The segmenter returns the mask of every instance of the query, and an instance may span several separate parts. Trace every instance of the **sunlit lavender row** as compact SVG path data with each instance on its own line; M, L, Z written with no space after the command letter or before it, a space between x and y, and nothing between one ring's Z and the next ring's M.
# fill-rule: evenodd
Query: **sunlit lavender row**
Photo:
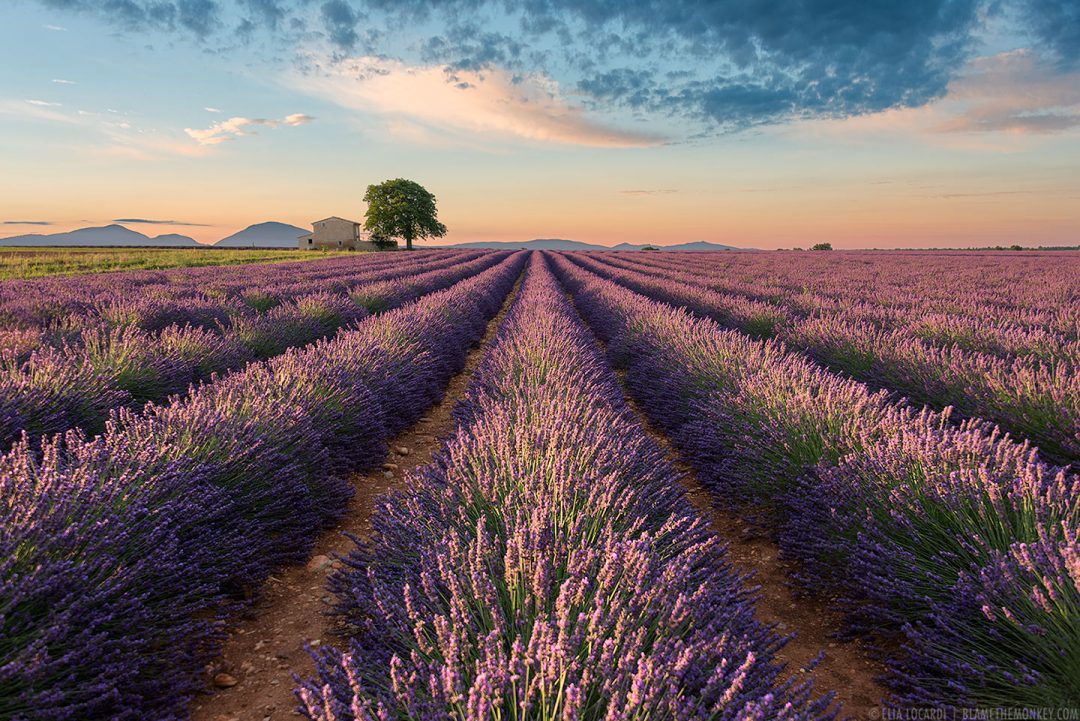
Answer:
M497 262L502 256L477 253L427 255L359 273L346 266L333 280L321 279L303 281L304 294L257 313L235 296L216 300L204 294L188 299L148 300L143 295L129 301L117 300L107 307L116 312L123 305L125 311L106 319L85 313L68 316L45 328L28 329L37 341L63 332L65 339L58 344L44 344L26 354L12 352L0 365L0 447L6 449L25 432L33 437L79 427L93 434L101 431L112 410L124 407L136 409L148 401L161 401L219 373L280 354L288 348L305 345L367 317L371 312L396 307L422 294L444 288ZM277 300L276 290L256 271L246 293ZM158 329L162 308L170 309L172 319L184 318L184 325L175 322ZM205 314L200 324L191 324L199 314ZM249 311L240 312L237 302Z
M1080 342L1075 331L1080 320L1080 265L1070 258L1045 262L1039 282L1045 293L1034 294L1010 271L1010 261L997 261L980 278L967 275L965 284L958 287L934 274L964 268L964 256L952 263L936 256L927 269L916 255L905 264L887 256L880 262L860 261L853 270L837 265L805 276L814 287L781 290L774 296L765 290L735 290L759 287L758 275L775 270L794 284L797 265L785 269L782 256L737 267L753 269L752 279L735 283L722 263L701 263L691 272L684 261L664 259L644 262L606 256L601 259L577 254L574 259L589 269L654 298L682 306L757 337L775 337L837 371L941 410L951 406L961 416L992 421L1018 438L1032 441L1047 459L1064 464L1080 464ZM890 294L887 282L880 293L859 272L876 279L895 271L903 277L912 276L912 264L922 268L921 283ZM847 284L862 290L838 291L831 298L829 289ZM921 290L936 283L936 294L920 297Z
M385 455L385 439L415 421L440 394L509 292L525 261L519 253L446 289L364 321L330 339L253 364L168 406L150 405L141 413L123 411L94 439L76 431L43 440L39 448L23 440L0 463L0 717L23 720L154 719L186 718L188 700L201 686L201 667L217 653L230 611L278 565L305 560L318 533L343 512L353 489L342 474L378 463Z
M107 278L57 280L57 306L6 326L37 340L21 352L9 347L3 419L9 451L0 456L0 718L24 721L187 719L197 705L216 719L214 700L256 693L237 669L233 688L213 685L240 624L259 620L263 581L279 568L305 562L342 520L372 531L336 573L295 589L331 603L314 675L303 670L293 703L312 721L371 719L831 719L851 701L835 673L856 673L878 702L899 708L1080 708L1080 479L1073 468L1048 462L1069 452L1069 388L994 376L1025 363L1067 374L1077 367L1065 272L1047 269L1046 294L1023 291L1014 261L979 259L976 271L959 272L955 298L894 255L860 255L847 285L835 263L811 256L463 252L403 253L189 273L114 274L114 297ZM377 472L397 434L428 432L420 420L463 368L454 413L432 462L399 474L405 450ZM974 362L979 381L942 388L926 371L921 391L908 393L870 337L921 350L940 377ZM875 358L849 369L806 340L814 329L831 328L840 358ZM678 468L693 467L716 511L690 506ZM392 485L369 515L349 498L374 480ZM809 637L804 604L841 611L823 621L826 641ZM942 318L948 329L988 328L959 342L926 331ZM974 414L992 385L999 405ZM863 295L886 273L881 301ZM872 659L886 673L880 685L869 678ZM777 561L745 539L765 539ZM494 339L465 361L487 331ZM954 261L933 255L938 272Z
M899 706L1068 707L1080 698L1080 478L1064 469L1047 466L1031 450L1002 436L992 425L972 419L958 424L947 414L913 408L825 370L774 342L761 342L682 309L650 299L585 270L581 257L559 256L553 264L594 330L608 343L609 358L626 370L626 385L656 424L665 430L725 507L735 503L770 528L786 554L800 562L798 580L807 590L837 599L847 611L849 632L873 641L889 665L893 702Z
M615 376L540 255L535 253L519 294L455 413L458 429L435 460L380 506L373 520L375 535L347 560L347 568L331 580L348 645L318 652L320 677L306 683L300 693L307 717L321 721L399 718L426 719L810 719L831 717L805 686L782 681L775 653L783 643L753 618L753 597L725 561L722 544L681 494L677 473L627 408Z
M983 253L830 253L802 254L716 254L692 256L667 253L620 257L647 267L665 267L705 277L713 289L785 306L798 316L819 312L838 313L887 329L908 328L918 336L937 343L1002 354L1075 357L1075 348L1068 343L1080 339L1080 311L1076 306L1076 278L1080 265L1076 256L1068 253L989 254Z

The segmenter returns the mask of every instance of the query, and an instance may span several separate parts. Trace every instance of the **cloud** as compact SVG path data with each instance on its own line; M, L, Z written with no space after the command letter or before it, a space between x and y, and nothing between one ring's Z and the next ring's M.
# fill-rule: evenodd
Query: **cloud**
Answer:
M227 120L215 123L206 129L185 128L185 133L203 146L214 145L237 138L256 134L255 129L260 126L274 129L283 125L288 126L297 126L312 122L314 118L304 114L292 114L281 120L260 118L232 117Z
M29 99L25 101L29 104L40 107L62 107L62 104L54 102L52 102L36 99Z
M276 0L242 0L241 4L247 8L253 15L253 19L263 23L272 29L276 29L284 20L288 14L286 6Z
M53 221L16 221L2 221L0 224L7 225L34 226L46 226L53 225Z
M615 129L590 119L583 108L567 101L554 81L541 75L519 75L496 69L481 72L465 71L455 72L441 66L409 66L399 61L370 57L359 57L334 62L323 67L323 72L293 79L296 88L349 108L376 113L386 119L390 128L402 128L415 138L425 135L425 130L453 134L496 136L562 144L616 147L652 145L663 140L655 135Z
M947 200L977 198L1041 194L1042 191L1024 190L1014 190L1012 191L991 191L983 192L953 193L945 193L931 194L919 196L925 198Z
M68 124L77 124L79 120L60 109L55 105L34 103L23 100L0 99L0 115L5 115Z
M320 7L320 13L323 24L327 31L331 42L345 50L350 50L354 48L359 38L355 30L360 16L346 0L328 0Z
M282 121L282 124L289 126L298 126L308 124L314 121L316 119L309 115L301 113L287 115Z
M626 195L658 195L673 194L679 192L678 190L674 189L629 189L627 190L619 190L618 193Z
M112 223L135 224L162 225L192 227L214 227L207 224L187 222L171 220L163 220L136 218L120 218L111 220Z
M1009 39L1031 40L1053 63L1046 72L1068 73L1080 65L1080 4L1075 0L778 0L620 0L532 0L520 4L502 0L108 0L36 0L50 9L94 15L132 33L155 30L193 37L210 49L236 47L236 37L261 32L286 43L341 55L382 58L412 66L439 67L462 73L503 73L513 77L558 77L565 95L581 94L584 109L662 116L693 126L691 136L807 119L838 119L925 106L945 96L952 82L975 53L989 21L1009 22ZM1047 129L1069 124L1067 119L1046 117L1041 121Z
M1048 68L1038 54L1030 50L1017 50L971 60L950 84L946 96L921 108L893 109L880 113L834 121L802 123L795 132L823 133L857 141L861 138L886 136L894 141L903 137L950 147L984 150L1011 151L1027 147L1041 136L1080 129L1080 71L1058 72Z
M455 68L486 69L500 66L515 72L535 71L538 57L576 79L573 88L588 95L593 106L669 115L723 131L805 117L839 117L925 103L944 94L952 72L967 58L984 0L927 0L902 4L889 0L790 0L704 3L699 0L549 0L518 5L482 0L369 0L362 5L383 12L392 27L445 27L424 42L425 59ZM518 28L513 34L482 32L485 26Z
M55 84L68 85L75 85L78 84L74 81L63 79L54 79L51 81Z
M43 26L44 28L51 31L66 32L68 28L51 24L47 24Z
M1028 0L1017 3L1022 24L1038 38L1038 46L1054 57L1061 70L1072 70L1080 66L1080 4L1073 0Z
M984 132L993 131L1026 134L1052 133L1080 126L1080 71L1050 74L1033 51L1018 50L975 60L951 86L947 99L956 109L955 114L940 121L931 129L941 132Z
M218 113L223 112L219 109L214 107L203 107L206 112L214 113Z
M0 99L0 114L34 121L63 124L79 130L79 134L69 147L71 151L84 154L145 160L159 160L179 156L197 156L205 154L208 149L198 145L194 145L176 131L163 131L138 127L119 117L113 110L110 115L83 110L67 111L55 104L46 103L42 104L32 103L22 100Z
M162 29L182 31L203 39L221 27L221 3L217 0L110 0L104 3L99 0L39 0L41 4L50 9L79 12L103 17L129 30Z

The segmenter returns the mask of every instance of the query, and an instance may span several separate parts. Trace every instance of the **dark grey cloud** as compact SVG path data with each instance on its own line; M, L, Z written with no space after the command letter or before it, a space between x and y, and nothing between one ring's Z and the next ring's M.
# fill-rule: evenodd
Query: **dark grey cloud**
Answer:
M1075 69L1080 67L1080 0L1025 0L1019 3L1021 15L1028 28L1040 41L1040 45L1051 53L1062 69Z
M553 62L572 69L577 87L598 107L619 107L686 117L725 129L737 129L799 117L837 117L923 104L944 94L949 81L969 56L985 0L734 0L707 2L696 0L528 0L522 3L476 0L364 0L364 8L406 26L429 26L445 28L423 44L423 58L468 71L498 65L522 72L532 71L533 47L555 48ZM493 12L517 20L516 33L480 31Z
M522 75L538 71L569 78L562 89L580 91L593 107L665 114L699 123L713 130L741 129L803 117L843 117L903 107L916 107L942 96L951 80L971 56L981 24L987 16L1011 17L1057 64L1059 71L1080 65L1080 0L509 0L37 0L50 8L98 14L126 28L164 28L208 41L214 36L251 38L257 31L297 38L297 33L319 33L341 53L399 56L411 52L413 59L446 65L450 72L476 72L497 66Z
M320 14L324 25L332 42L344 50L352 50L356 45L359 38L356 29L361 16L352 5L344 0L328 0L320 7Z
M421 59L425 62L445 62L452 71L478 71L495 66L506 67L520 67L526 47L523 42L505 34L484 31L479 24L468 22L449 28L445 33L428 38L421 46Z
M168 220L147 219L139 218L121 218L110 221L114 223L133 224L166 225L192 227L214 227L207 224Z
M19 225L42 226L54 225L52 221L37 221L15 220L11 220L9 221L2 221L2 225Z
M251 13L251 18L245 18L244 22L262 22L271 29L277 29L288 16L288 11L285 5L279 0L242 0L241 6Z
M133 30L157 29L176 30L204 39L222 27L222 0L40 0L41 4L52 9L83 12L102 16L126 29Z

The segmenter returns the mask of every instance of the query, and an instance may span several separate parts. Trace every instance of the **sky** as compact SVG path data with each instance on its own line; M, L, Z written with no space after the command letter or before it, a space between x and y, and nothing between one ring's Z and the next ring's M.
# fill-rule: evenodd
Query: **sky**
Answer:
M463 0L1 0L0 5L0 236L56 232L117 222L149 235L181 233L209 243L253 223L274 220L302 226L329 215L363 219L365 186L398 176L416 180L436 195L449 242L567 238L603 244L706 241L753 248L803 247L826 241L838 248L1080 244L1080 3L1075 0Z

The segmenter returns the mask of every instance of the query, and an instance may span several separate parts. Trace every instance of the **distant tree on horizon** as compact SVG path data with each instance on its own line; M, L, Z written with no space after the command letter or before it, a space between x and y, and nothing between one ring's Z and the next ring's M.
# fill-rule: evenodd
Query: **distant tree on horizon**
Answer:
M368 186L363 199L368 205L364 226L376 243L394 238L405 239L407 250L413 250L413 240L445 236L448 228L437 220L436 197L417 182L400 178Z
M833 250L831 243L825 242L814 244L811 248L812 251L829 251Z

